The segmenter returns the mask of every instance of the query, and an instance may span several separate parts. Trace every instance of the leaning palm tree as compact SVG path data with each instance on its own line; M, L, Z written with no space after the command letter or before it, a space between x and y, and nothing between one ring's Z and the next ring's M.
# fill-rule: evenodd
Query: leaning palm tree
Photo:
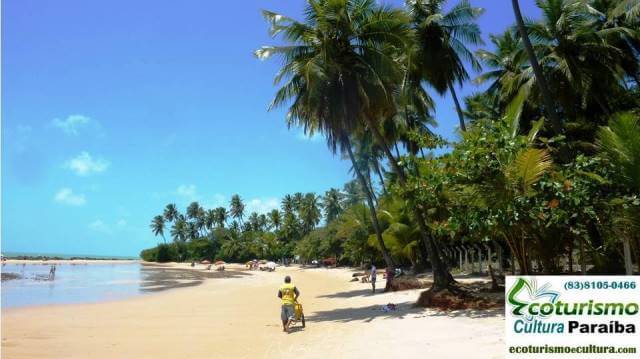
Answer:
M483 44L479 27L476 22L478 18L483 12L482 8L472 7L468 0L463 0L449 11L445 11L444 6L445 0L407 0L406 4L410 15L416 38L417 54L415 58L422 78L428 82L438 93L443 94L448 90L453 98L462 131L466 130L463 112L454 87L457 82L460 86L465 81L469 79L469 75L464 65L465 60L478 72L481 68L480 64L467 46Z
M332 152L343 151L347 153L355 169L356 174L363 187L367 188L365 177L358 168L353 152L351 136L361 125L361 116L371 99L385 96L383 88L377 85L382 79L376 69L386 68L393 71L395 54L389 53L388 43L402 41L406 36L407 29L405 16L401 11L379 6L372 0L309 0L305 10L306 18L304 23L269 11L262 12L271 25L271 36L281 35L288 44L283 46L264 46L255 53L261 59L275 55L280 56L285 62L274 82L286 82L277 92L271 108L290 103L288 118L288 126L301 126L306 134L318 132L324 135ZM367 193L367 198L374 228L384 259L389 267L393 267L394 263L384 244L371 194Z
M556 111L556 106L553 100L551 91L550 90L542 68L539 63L535 52L531 44L524 20L522 16L518 0L512 0L512 5L517 27L519 32L528 57L536 78L537 85L541 93L544 105L545 111L555 132L558 133L562 131L562 125Z
M231 199L229 212L232 218L236 219L237 220L242 224L243 222L243 218L244 214L245 206L241 198L238 194L234 194Z
M166 239L164 235L165 224L165 220L163 216L162 215L158 215L153 218L153 219L150 226L155 236L161 235L162 237L164 242L166 243Z
M264 14L272 22L272 34L282 33L291 46L265 47L257 51L258 57L264 58L276 54L284 58L285 64L275 81L287 79L286 83L277 93L272 106L291 102L288 118L290 125L301 126L306 133L320 132L324 135L331 151L339 149L348 154L365 195L380 248L387 264L393 266L393 261L385 246L372 197L366 178L360 170L353 152L352 136L366 129L370 131L387 158L403 189L408 189L408 180L404 170L391 152L386 138L382 133L380 119L385 118L395 112L393 94L398 91L405 76L403 57L411 38L408 19L403 12L375 5L371 0L349 1L345 0L325 1L311 1L306 12L308 20L304 24L287 17L269 12ZM419 203L413 203L412 207L424 243L428 250L434 278L433 288L437 290L448 288L452 289L455 282L448 269L438 242L431 234L426 223L426 208L422 208Z

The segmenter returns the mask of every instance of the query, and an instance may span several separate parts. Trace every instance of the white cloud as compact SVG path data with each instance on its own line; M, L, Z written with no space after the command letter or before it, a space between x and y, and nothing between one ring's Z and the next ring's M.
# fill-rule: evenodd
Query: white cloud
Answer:
M82 194L74 194L71 188L62 188L55 194L54 199L57 202L68 205L75 206L83 206L86 202L86 197Z
M117 221L116 224L117 227L122 228L127 226L127 221L123 219L121 219Z
M94 231L103 232L109 232L109 228L102 220L98 219L88 224L88 228Z
M59 128L67 134L72 135L76 135L79 133L79 129L88 125L94 120L86 116L77 114L75 115L69 115L66 119L60 120L62 119L55 118L52 122L53 126Z
M103 159L95 159L87 152L83 151L77 156L69 160L65 163L64 167L70 169L78 175L81 176L85 176L97 173L104 172L109 166L111 164Z
M188 201L197 201L199 197L197 192L197 188L194 184L191 184L187 185L179 185L175 193L184 199Z
M280 202L278 198L272 197L266 198L254 198L247 201L246 200L245 209L246 214L249 214L253 212L257 212L259 214L265 214L274 209L279 208Z

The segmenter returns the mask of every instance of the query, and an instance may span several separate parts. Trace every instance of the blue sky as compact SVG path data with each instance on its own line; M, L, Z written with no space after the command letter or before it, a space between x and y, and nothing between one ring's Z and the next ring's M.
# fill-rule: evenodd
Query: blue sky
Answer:
M272 82L279 61L258 61L251 53L262 45L273 44L259 10L268 9L300 19L303 1L227 1L189 0L178 3L145 0L104 2L77 0L44 1L26 0L2 2L2 251L17 251L120 255L137 255L140 250L159 242L149 231L149 219L172 201L183 207L194 199L207 206L227 205L231 195L238 192L247 203L248 210L266 211L277 205L284 194L301 191L322 193L330 187L341 187L349 178L349 164L329 152L321 139L306 139L298 130L287 131L283 110L265 111L275 91ZM509 1L477 0L472 4L487 8L479 23L485 35L499 32L514 21ZM453 139L457 121L451 100L433 95L437 102L436 117L440 124L436 132ZM520 0L525 16L538 16L532 0ZM469 84L460 91L462 96L479 89Z

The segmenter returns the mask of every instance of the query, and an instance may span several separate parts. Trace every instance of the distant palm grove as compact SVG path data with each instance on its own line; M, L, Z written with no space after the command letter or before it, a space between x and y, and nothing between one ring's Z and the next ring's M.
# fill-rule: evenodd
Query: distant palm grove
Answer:
M476 21L484 11L465 0L448 7L443 0L408 0L402 9L379 4L373 0L309 0L301 20L267 11L263 13L279 46L263 46L254 53L260 59L279 58L282 66L275 80L279 87L269 108L287 107L287 126L301 128L307 135L322 134L330 150L351 161L354 180L321 196L313 193L286 195L281 207L267 214L245 213L241 197L234 195L228 208L205 209L193 202L183 215L172 203L151 221L154 234L173 240L141 254L147 260L243 260L255 258L299 258L302 262L336 256L338 263L358 265L371 261L389 266L433 271L434 290L456 286L451 272L466 269L470 254L501 271L519 273L633 273L640 260L640 0L537 0L542 16L534 21L521 14L517 0L512 0L504 15L514 17L514 25L484 44ZM449 93L459 124L457 140L449 142L435 134L434 98ZM455 91L468 81L480 85L477 93L462 99ZM472 79L471 68L480 75Z

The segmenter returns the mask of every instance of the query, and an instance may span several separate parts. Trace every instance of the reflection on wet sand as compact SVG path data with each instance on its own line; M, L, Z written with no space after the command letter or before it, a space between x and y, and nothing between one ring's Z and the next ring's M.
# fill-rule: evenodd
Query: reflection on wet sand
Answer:
M236 278L249 275L240 271L201 271L186 269L167 267L157 264L153 264L143 263L140 270L141 276L140 291L145 292L157 292L170 289L188 287L199 285L206 279L217 278L215 279L230 278Z

